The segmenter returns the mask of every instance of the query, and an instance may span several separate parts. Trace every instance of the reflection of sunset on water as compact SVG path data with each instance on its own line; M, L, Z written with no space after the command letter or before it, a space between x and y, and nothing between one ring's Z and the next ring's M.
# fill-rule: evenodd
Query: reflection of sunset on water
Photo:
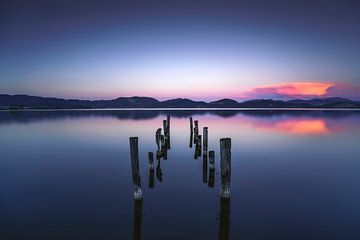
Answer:
M330 132L324 121L319 119L302 119L298 120L296 119L292 119L290 120L283 120L274 124L274 125L270 126L269 125L270 129L282 132L284 132L292 134L326 134Z

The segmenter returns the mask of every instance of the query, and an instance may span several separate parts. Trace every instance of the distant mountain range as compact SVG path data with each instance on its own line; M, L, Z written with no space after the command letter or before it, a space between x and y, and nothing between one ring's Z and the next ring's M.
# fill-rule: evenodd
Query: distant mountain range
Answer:
M148 97L121 97L111 100L82 100L51 98L23 95L14 95L0 94L0 109L70 109L123 108L360 108L360 102L338 97L332 98L318 98L306 100L301 99L289 100L285 101L281 100L264 99L260 99L238 102L232 99L223 99L211 102L195 101L188 99L178 98L164 101L160 101L154 98Z

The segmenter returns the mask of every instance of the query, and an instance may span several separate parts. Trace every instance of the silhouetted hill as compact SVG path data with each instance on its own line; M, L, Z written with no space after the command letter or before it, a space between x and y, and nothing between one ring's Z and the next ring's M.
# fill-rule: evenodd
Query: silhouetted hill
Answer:
M209 105L205 102L199 101L193 101L189 99L185 99L179 98L178 99L174 99L168 100L161 102L160 107L165 108L205 108Z
M209 107L220 108L238 108L240 103L232 99L220 99L222 100L215 101L208 103Z
M351 103L352 101L348 99L336 97L332 97L334 98L317 98L306 100L297 99L295 100L291 100L287 101L288 103L305 104L309 104L315 106L319 106L332 104L347 103Z
M0 109L86 109L99 108L103 109L108 108L360 108L360 103L358 102L342 98L320 98L305 100L299 99L286 101L267 99L258 99L246 101L240 103L232 99L223 99L207 103L202 101L195 101L188 99L179 98L163 101L158 101L157 99L148 97L120 97L116 99L108 100L84 100L51 98L23 95L14 95L0 94Z

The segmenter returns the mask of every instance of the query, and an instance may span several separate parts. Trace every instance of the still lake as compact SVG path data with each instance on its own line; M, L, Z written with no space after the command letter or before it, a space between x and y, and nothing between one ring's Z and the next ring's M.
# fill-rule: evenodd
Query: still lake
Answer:
M141 239L145 240L178 239L360 239L360 111L184 111L86 110L80 111L0 111L0 238L5 240L50 239ZM200 135L204 126L209 128L209 150L215 150L215 166L214 187L209 187L209 172L203 168L203 158L194 159L194 147L189 147L190 137L189 116L199 121ZM220 198L219 138L230 137L232 141L231 199L225 207ZM155 176L151 176L148 165L148 151L156 152L155 131L160 127L167 114L171 114L171 146L166 160L155 161ZM130 136L138 136L141 180L144 199L140 207L134 204L129 144Z

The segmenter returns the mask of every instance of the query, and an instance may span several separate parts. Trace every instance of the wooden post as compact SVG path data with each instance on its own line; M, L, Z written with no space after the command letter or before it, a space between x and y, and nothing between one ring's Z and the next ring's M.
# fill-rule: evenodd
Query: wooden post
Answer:
M196 141L195 150L194 159L196 159L201 156L201 135L198 135L198 141Z
M190 136L189 148L192 148L193 142L193 131L192 133L191 131Z
M171 146L170 141L170 115L167 115L167 121L166 128L167 126L166 139L166 145L167 149L170 149L170 144Z
M170 130L170 115L167 115L167 131L169 134Z
M226 198L226 199L230 198L230 190L231 170L231 138L223 138L221 139L220 140L220 156L221 160L220 164L221 168L221 189L220 194L222 198Z
M130 140L130 150L131 160L132 174L134 190L134 196L135 200L139 200L143 198L142 193L141 185L140 172L139 165L138 146L138 137L130 137L129 142Z
M214 151L209 151L209 174L208 185L210 188L214 188L215 182L215 155Z
M158 128L156 132L156 142L158 150L160 150L160 149L161 145L160 147L161 133L161 128Z
M194 123L195 127L194 128L194 143L195 145L198 140L198 120L195 120Z
M208 127L204 127L203 130L203 155L206 156L207 156L208 148Z
M190 122L190 132L193 133L193 121L192 117L189 118Z
M158 159L158 162L156 170L156 176L159 182L162 182L163 178L162 177L162 172L160 162L162 160Z
M134 217L133 234L133 239L136 240L141 240L141 231L142 213L142 204L143 200L141 199L139 200L135 200L134 203Z
M167 121L165 120L163 120L163 126L164 136L166 136L167 132Z
M198 151L198 156L202 156L201 155L202 150L201 152L202 149L202 136L200 135L198 135L198 140L197 141L199 150Z
M219 231L219 240L228 240L229 238L230 219L230 199L220 197L220 212Z

